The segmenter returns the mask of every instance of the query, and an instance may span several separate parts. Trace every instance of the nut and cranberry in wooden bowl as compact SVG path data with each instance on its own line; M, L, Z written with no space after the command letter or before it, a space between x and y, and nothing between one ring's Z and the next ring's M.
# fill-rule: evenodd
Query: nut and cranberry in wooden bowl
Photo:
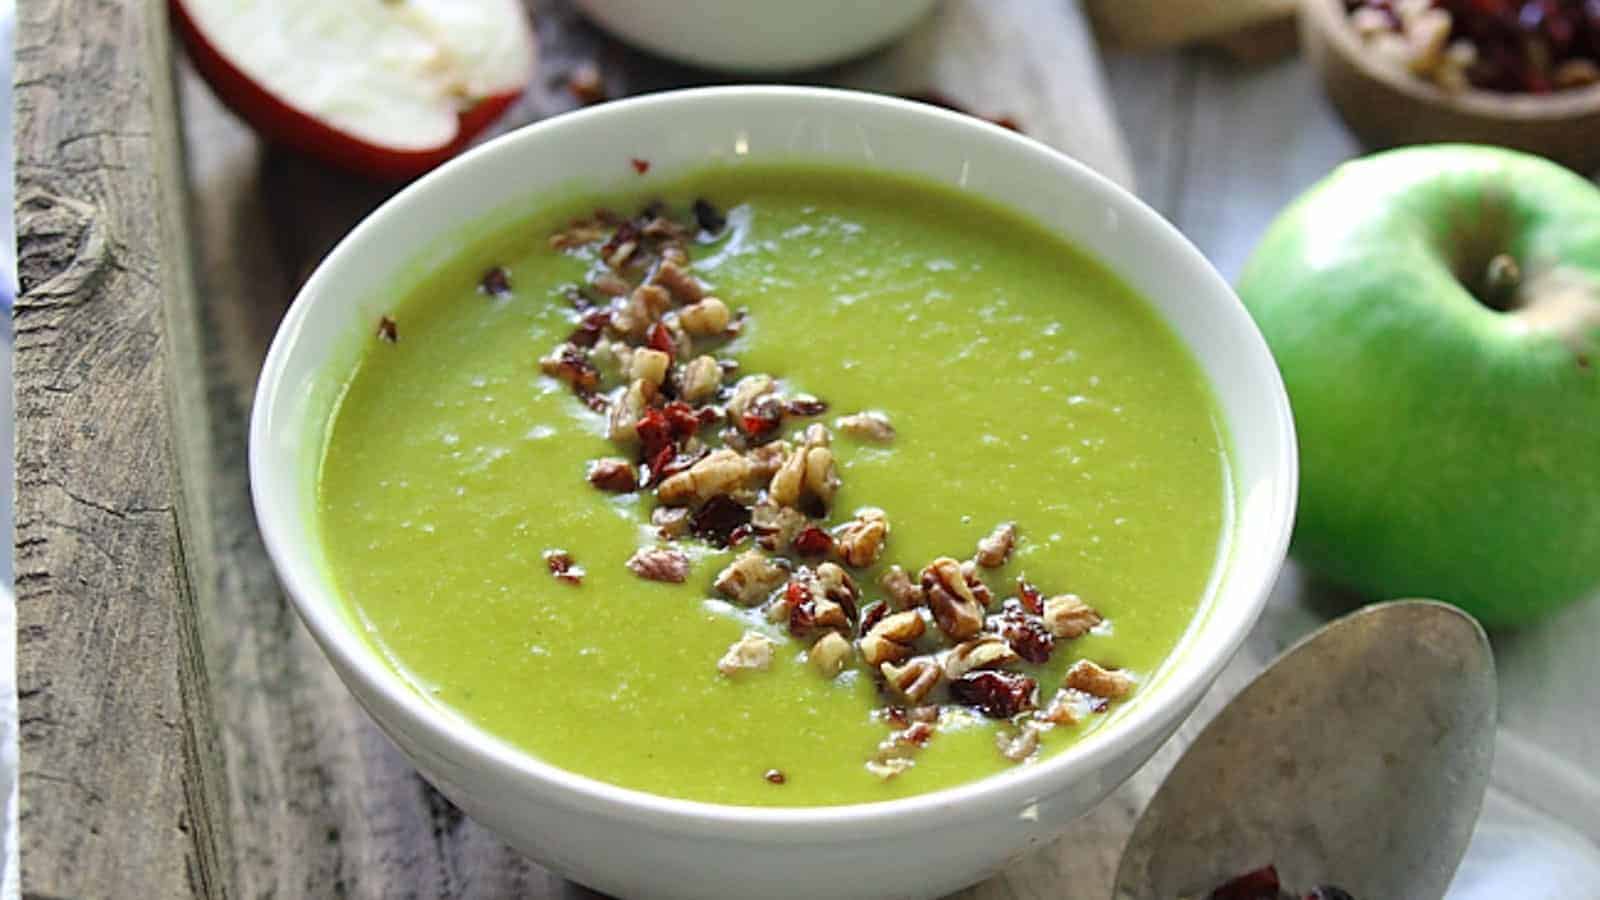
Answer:
M1600 127L1600 13L1582 0L1302 0L1300 19L1302 42L1337 108L1363 141L1377 148L1434 141L1494 144L1543 155L1587 174L1600 168L1600 143L1592 138Z

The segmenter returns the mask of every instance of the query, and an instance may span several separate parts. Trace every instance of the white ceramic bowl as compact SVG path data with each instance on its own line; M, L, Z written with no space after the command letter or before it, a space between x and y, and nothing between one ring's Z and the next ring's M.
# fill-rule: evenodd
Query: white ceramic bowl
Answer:
M260 381L249 435L252 490L262 535L284 585L308 627L354 695L430 781L471 815L531 857L576 881L625 897L712 898L932 897L978 880L1091 807L1142 764L1187 715L1254 623L1285 553L1296 491L1295 447L1287 398L1267 348L1229 286L1178 232L1138 200L1090 170L1028 138L956 113L876 95L804 88L734 87L667 93L612 103L538 123L488 143L416 182L377 210L333 251L304 286L273 341ZM314 487L321 444L341 379L389 302L400 270L449 258L461 229L560 191L640 188L630 158L649 158L652 179L712 165L799 158L916 174L1003 203L1043 222L1107 263L1152 302L1198 358L1217 393L1233 444L1235 515L1229 552L1216 577L1213 597L1172 658L1117 719L1058 756L973 783L905 800L842 807L762 809L708 805L629 791L556 769L443 712L412 691L363 640L328 580L317 533Z
M900 35L926 15L937 0L805 0L578 0L587 17L629 43L679 61L728 71L769 73L816 67L855 57Z

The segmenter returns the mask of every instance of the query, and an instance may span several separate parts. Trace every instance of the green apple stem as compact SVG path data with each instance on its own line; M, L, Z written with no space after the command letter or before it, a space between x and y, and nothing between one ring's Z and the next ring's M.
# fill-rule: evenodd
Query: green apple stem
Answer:
M1521 285L1522 279L1521 267L1513 257L1505 253L1500 253L1492 257L1487 264L1480 293L1480 300L1492 308L1501 311L1508 311L1516 307L1517 291Z

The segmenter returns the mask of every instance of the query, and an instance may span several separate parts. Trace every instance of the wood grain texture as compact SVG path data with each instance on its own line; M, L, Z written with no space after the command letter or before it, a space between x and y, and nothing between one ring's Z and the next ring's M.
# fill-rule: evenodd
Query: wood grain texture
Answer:
M210 751L209 717L190 607L175 485L163 320L165 297L174 285L175 185L175 128L164 65L167 52L164 18L156 5L62 0L20 5L15 77L20 297L15 308L17 437L16 557L22 881L25 893L42 896L174 896L221 893L219 834L212 830L214 786L198 763Z

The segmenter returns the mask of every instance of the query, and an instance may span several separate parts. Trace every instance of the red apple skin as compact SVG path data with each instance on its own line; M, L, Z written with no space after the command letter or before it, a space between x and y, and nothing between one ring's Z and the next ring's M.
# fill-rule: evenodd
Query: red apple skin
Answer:
M344 170L384 180L398 181L411 179L455 156L520 98L523 89L483 98L460 114L457 135L452 142L436 149L409 151L375 145L345 133L280 101L230 62L206 39L180 0L171 0L170 4L175 28L186 47L192 62L222 102L266 139L290 148Z

